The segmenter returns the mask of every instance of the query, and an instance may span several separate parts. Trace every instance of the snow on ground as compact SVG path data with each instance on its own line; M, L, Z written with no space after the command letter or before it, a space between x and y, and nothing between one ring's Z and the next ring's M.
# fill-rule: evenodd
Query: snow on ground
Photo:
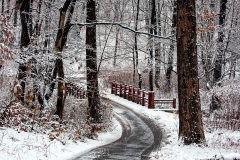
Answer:
M162 160L194 160L210 158L215 158L227 160L240 159L240 148L238 144L240 143L240 132L220 130L212 132L204 132L207 140L208 146L198 146L194 145L184 146L178 139L178 114L169 113L156 109L147 109L147 107L142 106L113 95L107 93L106 97L125 106L154 120L162 128L163 136L163 142L159 149L151 154L151 160L159 159ZM104 133L99 133L98 138L94 140L87 139L83 142L79 141L73 142L63 135L57 140L50 141L47 135L37 134L32 133L20 132L7 128L0 128L0 160L5 160L64 160L73 158L99 146L101 146L119 139L121 135L121 128L119 123L114 119L115 128L112 132ZM60 142L65 141L65 146ZM232 144L234 146L230 148Z
M151 156L151 160L159 159L160 160L196 160L214 158L218 159L231 160L235 159L240 160L240 131L236 132L224 130L215 131L211 133L205 132L206 141L208 146L203 146L191 145L187 146L182 144L178 139L178 115L176 114L165 112L158 109L147 109L147 107L139 105L114 95L107 95L107 97L112 100L129 108L137 112L147 116L155 121L162 128L163 136L163 140L162 145L159 150L152 153ZM231 149L231 145L233 146Z
M71 159L88 151L99 146L106 145L104 144L110 143L120 138L122 133L121 128L119 123L114 118L114 130L111 132L103 132L98 134L98 138L96 140L88 139L84 141L78 141L74 142L63 135L58 140L54 139L53 141L50 140L48 135L41 134L29 133L21 131L19 132L9 128L0 128L0 160L62 160ZM61 141L67 142L64 146Z

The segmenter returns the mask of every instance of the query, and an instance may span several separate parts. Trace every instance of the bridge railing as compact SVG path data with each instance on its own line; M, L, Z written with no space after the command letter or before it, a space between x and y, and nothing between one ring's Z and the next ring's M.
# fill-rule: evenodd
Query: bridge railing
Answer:
M78 99L86 99L87 95L85 90L83 88L76 85L70 82L67 82L65 83L66 87L66 92L67 96L73 96Z
M176 98L171 99L173 100L168 99L162 100L164 99L154 99L154 91L145 91L144 89L134 88L133 86L119 83L118 83L114 81L112 82L111 83L111 94L114 94L130 101L134 102L143 106L147 105L149 109L155 108L154 107L155 104L172 103L173 108L176 108Z

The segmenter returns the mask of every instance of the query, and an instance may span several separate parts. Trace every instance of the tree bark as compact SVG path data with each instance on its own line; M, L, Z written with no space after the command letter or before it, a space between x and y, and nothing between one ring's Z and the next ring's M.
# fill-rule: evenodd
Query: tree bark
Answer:
M120 28L118 27L116 27L116 37L115 42L114 57L113 65L115 68L116 64L117 52L118 48L119 38L119 34ZM115 14L115 18L114 19L118 22L120 19L120 12L119 14L120 10L119 12L120 8L119 10L120 5L118 1L114 4Z
M150 65L149 80L149 87L150 91L153 91L153 49L154 41L152 36L150 39ZM156 13L155 0L151 0L151 19L150 34L156 34Z
M2 13L4 13L4 0L2 0Z
M116 31L116 37L115 44L114 55L114 59L113 66L116 66L116 61L118 46L118 42L119 32L120 30L117 26Z
M20 15L22 28L21 35L20 47L23 51L24 48L27 48L30 43L30 38L28 32L28 28L29 14L28 16L30 6L30 2L26 0L22 0L22 1L18 3L21 3L20 7L19 5L20 11ZM22 88L22 94L20 100L23 105L24 103L25 85L26 79L26 74L27 68L25 60L24 55L21 55L21 61L19 65L18 72L18 80ZM23 52L22 54L24 54Z
M168 62L166 74L167 84L167 90L170 91L171 83L171 79L173 67L173 55L175 43L174 41L171 41L170 49L168 57ZM171 34L174 35L175 35L176 31L177 15L176 11L177 13L177 5L176 0L174 0L173 5L174 8L173 9L172 25L172 29Z
M216 58L214 71L213 76L213 84L216 85L220 86L221 85L220 81L222 76L222 71L223 55L223 51L224 47L223 42L224 38L224 34L222 30L225 22L226 10L226 6L227 0L221 0L220 3L221 6L220 7L219 24L221 27L221 29L218 34L219 39L218 46L219 44L218 49L218 51L219 53Z
M221 86L222 72L223 57L224 47L223 41L225 36L224 37L223 28L225 22L226 10L226 6L227 0L221 0L220 3L220 7L219 24L221 29L218 34L219 38L218 45L218 52L219 52L216 58L215 62L215 66L213 74L213 85L216 86ZM212 97L212 101L210 107L210 112L212 112L215 110L220 108L221 106L221 104L219 98L216 94L213 94Z
M161 73L160 71L161 67L160 69L161 63L161 42L156 40L155 41L155 84L156 88L160 91L160 73ZM158 7L157 18L158 16L155 29L155 31L156 29L155 34L161 35L161 16L162 8L160 6L160 2L158 2ZM156 32L158 31L158 33ZM157 29L158 27L158 30Z
M94 25L92 26L87 26L86 29L86 58L87 78L87 85L88 105L88 113L89 111L88 120L89 122L98 123L102 122L102 116L100 112L100 97L98 87L98 80L97 67L96 38L96 26ZM88 0L87 3L87 13L86 22L89 23L96 22L95 4L95 0Z
M139 68L139 63L138 48L137 38L138 36L136 32L135 34L135 38L134 36L135 44L135 49L136 63L136 67L138 74L138 88L140 88L141 90L142 86L142 76L141 72ZM137 10L135 24L135 31L139 30L138 29L139 9L140 0L138 0L137 3Z
M177 0L177 32L176 36L177 42L177 60L178 82L178 86L179 108L179 138L183 140L184 144L188 145L194 143L200 143L205 142L205 138L203 129L201 108L199 92L198 66L197 59L196 34L196 27L195 0L191 0L187 1L183 0Z
M60 17L59 21L57 37L55 45L55 48L57 56L56 63L55 65L57 69L58 79L57 103L56 108L57 109L55 113L56 114L62 119L63 115L64 106L65 98L64 91L65 87L64 76L64 72L63 65L62 54L63 48L67 40L67 38L70 28L70 23L74 9L75 4L76 0L66 0L63 7L60 10ZM67 19L65 23L66 14L68 8L70 4L71 4L68 17L67 18Z
M18 11L17 0L16 1L14 12L14 19L13 23L14 27L17 27L17 23L18 15L17 17Z

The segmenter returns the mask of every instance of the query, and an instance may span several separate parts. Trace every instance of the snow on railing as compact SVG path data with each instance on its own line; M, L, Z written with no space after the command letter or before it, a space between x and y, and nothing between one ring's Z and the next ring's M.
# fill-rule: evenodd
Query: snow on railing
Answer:
M171 99L173 100L167 99L154 99L154 91L145 91L144 89L134 88L133 86L124 84L117 83L114 81L112 82L111 83L111 94L114 94L119 96L123 98L142 105L143 106L147 105L149 109L153 109L155 104L172 103L173 108L176 108L176 98Z

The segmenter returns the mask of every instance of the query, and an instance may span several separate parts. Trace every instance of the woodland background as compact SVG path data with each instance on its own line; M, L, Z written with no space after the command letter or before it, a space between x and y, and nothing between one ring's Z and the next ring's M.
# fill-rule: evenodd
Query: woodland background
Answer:
M64 89L65 82L72 82L87 91L86 72L86 51L88 47L86 43L86 31L89 25L86 21L87 17L87 2L83 0L57 0L1 0L0 31L0 103L2 120L1 125L12 125L19 126L18 119L14 114L8 114L11 107L19 112L20 104L24 113L28 111L34 121L41 110L45 114L39 118L49 120L48 116L59 111L58 116L63 118L63 110L57 110L65 105ZM172 0L153 1L145 0L97 0L95 6L96 12L96 47L97 59L96 64L100 93L110 88L110 82L116 80L121 83L132 84L133 86L155 91L155 96L159 98L167 98L178 97L177 69L176 28L177 21L176 14L176 1ZM239 20L240 2L233 0L223 0L219 1L207 0L196 0L196 21L198 73L202 109L208 125L214 128L222 127L233 130L239 130L240 126L239 90L240 86L239 77ZM64 109L69 109L69 116L75 110L69 106L67 102ZM22 130L30 130L34 127L25 125L25 129L22 125ZM79 121L81 125L85 124ZM92 131L94 127L88 130Z

